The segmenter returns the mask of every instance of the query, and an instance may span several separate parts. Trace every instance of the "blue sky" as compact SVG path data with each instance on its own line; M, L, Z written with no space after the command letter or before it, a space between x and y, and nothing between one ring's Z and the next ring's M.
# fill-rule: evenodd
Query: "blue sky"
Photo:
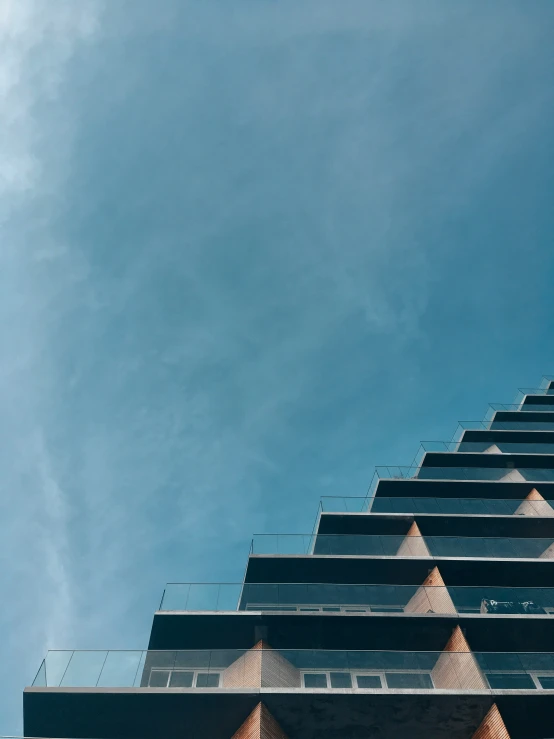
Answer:
M48 648L143 648L165 581L240 580L252 532L310 532L320 495L364 495L375 464L409 464L421 440L450 440L458 419L480 420L489 401L511 402L517 387L536 385L543 373L554 373L554 208L552 46L554 7L551 0L436 2L185 0L5 0L0 5L0 373L1 563L0 735L21 732L21 695Z

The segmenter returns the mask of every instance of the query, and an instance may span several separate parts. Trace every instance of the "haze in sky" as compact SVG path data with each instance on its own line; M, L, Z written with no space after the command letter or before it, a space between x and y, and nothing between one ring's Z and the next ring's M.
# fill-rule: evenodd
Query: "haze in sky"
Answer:
M421 440L450 440L458 420L480 420L489 401L511 402L518 386L535 387L543 374L554 374L553 56L554 6L551 0L499 1L255 0L0 0L0 436L0 595L0 735L21 733L21 698L48 648L143 648L166 581L240 581L253 532L310 532L321 495L364 495L376 464L410 464Z

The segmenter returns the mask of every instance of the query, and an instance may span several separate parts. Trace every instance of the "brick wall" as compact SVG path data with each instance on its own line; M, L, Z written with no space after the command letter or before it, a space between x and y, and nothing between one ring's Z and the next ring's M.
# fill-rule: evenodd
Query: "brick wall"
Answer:
M222 685L224 688L257 687L261 687L261 673L262 651L254 649L248 651L234 662L222 672Z
M301 687L301 672L291 664L287 659L264 642L260 641L223 671L222 680L223 687L228 688L251 687L255 688L266 687Z
M276 651L267 648L263 650L262 669L262 687L276 687L297 688L301 687L301 672L291 664L283 655Z
M511 739L496 704L493 704L477 730L471 739Z
M231 739L288 739L277 722L270 713L264 704L259 703Z
M413 522L398 550L395 556L421 556L425 557L430 555L429 551L422 536L418 526L415 522Z
M434 684L437 689L454 689L473 690L488 689L488 684L477 663L459 626L454 629L448 642L431 673Z
M404 608L404 612L415 613L426 613L430 611L435 613L450 614L448 613L456 614L456 609L437 567L435 567L424 581L420 587Z
M521 515L539 517L550 517L554 516L554 508L543 497L534 487L517 509L514 515Z

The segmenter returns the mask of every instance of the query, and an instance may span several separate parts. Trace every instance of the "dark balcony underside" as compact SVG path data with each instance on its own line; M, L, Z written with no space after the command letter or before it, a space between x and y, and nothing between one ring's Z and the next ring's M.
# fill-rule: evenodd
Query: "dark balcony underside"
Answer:
M320 583L326 582L343 583L368 583L421 584L434 566L438 566L446 585L489 585L523 587L551 587L554 582L554 560L520 559L483 559L432 557L368 557L297 555L254 555L249 558L244 582L275 583L291 582Z
M325 535L357 534L364 535L405 535L413 522L417 523L422 536L493 537L507 537L554 538L554 517L512 516L493 516L473 514L466 515L410 513L330 513L321 513L317 533Z
M463 443L472 442L492 442L501 441L513 443L529 443L554 444L554 432L550 431L532 431L488 430L466 429L459 440Z
M554 692L539 694L517 693L493 696L489 693L454 694L406 693L396 692L384 693L288 691L256 690L222 692L131 690L69 690L27 689L24 696L25 734L34 736L87 737L118 739L160 739L230 739L261 699L291 739L318 739L323 736L357 739L387 739L398 736L408 736L414 739L469 739L495 700L503 715L512 739L540 739L554 734Z
M456 468L461 467L492 468L500 468L504 470L523 468L550 469L554 468L554 449L552 454L528 454L522 453L488 454L466 452L462 455L458 452L428 452L423 456L422 467Z
M542 394L530 394L532 393L526 395L523 401L523 405L527 407L531 405L553 405L554 401L553 397L548 395Z
M554 424L554 412L550 411L532 411L528 410L522 411L514 409L515 410L499 410L495 412L491 420L491 426L494 430L494 423L508 423L513 424L516 429L518 423L534 422L549 423ZM548 405L548 403L541 403L541 405ZM552 402L552 397L549 401Z
M522 500L536 487L544 498L554 500L554 482L513 482L469 480L465 481L447 480L400 479L382 478L378 482L375 493L375 497L409 497L420 496L425 497L476 498L516 498Z
M290 649L302 645L303 649L360 650L388 649L393 650L439 651L443 649L457 624L462 628L473 651L554 651L554 616L508 616L452 615L432 614L423 616L418 614L345 614L244 612L221 613L175 613L159 612L155 613L148 650L189 649L250 649L262 638L274 649Z

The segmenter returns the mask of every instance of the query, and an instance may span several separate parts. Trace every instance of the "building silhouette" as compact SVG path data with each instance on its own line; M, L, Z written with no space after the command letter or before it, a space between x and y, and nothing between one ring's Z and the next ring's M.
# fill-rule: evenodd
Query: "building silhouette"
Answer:
M322 499L313 534L254 536L243 583L168 584L153 622L148 649L134 652L49 652L23 698L26 736L155 739L386 739L393 737L467 739L546 739L554 736L554 378L544 378L539 389L524 389L512 406L493 405L483 422L461 423L452 442L425 442L411 467L378 467L367 497Z

